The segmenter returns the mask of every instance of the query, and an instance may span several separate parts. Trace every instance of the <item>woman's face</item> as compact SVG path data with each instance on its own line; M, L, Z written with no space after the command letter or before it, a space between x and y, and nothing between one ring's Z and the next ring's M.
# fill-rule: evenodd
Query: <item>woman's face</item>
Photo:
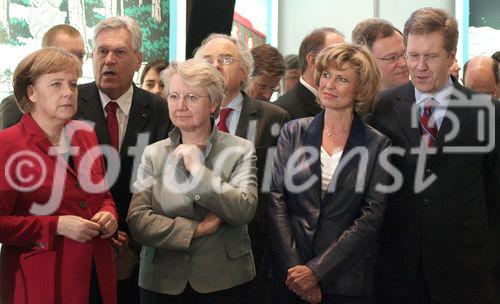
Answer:
M212 128L210 120L211 114L215 112L216 108L212 104L206 88L202 87L188 86L178 74L174 74L170 79L169 90L167 93L167 98L169 110L169 115L171 120L174 125L183 131L189 131L204 130Z
M78 75L72 72L66 71L41 75L34 83L27 88L28 97L33 104L32 111L32 115L34 115L39 119L46 121L54 120L60 122L64 122L72 118L77 109L77 83Z
M142 88L150 92L158 95L163 97L164 95L164 85L160 78L159 74L155 69L151 68L147 72L144 77L144 82L143 80Z
M341 70L332 67L327 70L323 71L320 77L318 92L318 98L325 109L330 109L339 110L353 108L355 95L358 84L358 77L356 72L346 63Z

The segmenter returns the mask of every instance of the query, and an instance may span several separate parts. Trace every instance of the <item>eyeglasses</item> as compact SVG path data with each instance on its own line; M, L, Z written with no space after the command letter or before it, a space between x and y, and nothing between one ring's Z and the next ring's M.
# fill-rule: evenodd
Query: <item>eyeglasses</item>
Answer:
M230 55L218 55L216 58L216 59L219 64L228 65L232 64L236 59L236 58ZM213 64L214 60L214 57L212 56L204 56L202 59L211 64Z
M401 58L406 59L404 54L397 54L399 55L387 56L389 57L379 58L377 57L376 59L384 61L390 63L394 63L399 62L399 61Z
M280 87L279 85L275 87L274 88L267 85L266 85L259 83L255 83L256 87L260 90L262 91L273 92L278 92L280 91Z
M194 93L187 93L183 95L182 95L178 93L174 92L172 93L168 93L167 96L167 100L170 102L177 102L182 100L182 97L186 102L191 103L195 103L200 99L206 97L210 97L207 95L205 96L193 94Z
M425 63L431 64L437 60L440 56L439 54L423 54L423 55L415 53L410 53L405 56L405 57L407 60L407 61L415 63L415 62L419 62L421 57L422 57Z

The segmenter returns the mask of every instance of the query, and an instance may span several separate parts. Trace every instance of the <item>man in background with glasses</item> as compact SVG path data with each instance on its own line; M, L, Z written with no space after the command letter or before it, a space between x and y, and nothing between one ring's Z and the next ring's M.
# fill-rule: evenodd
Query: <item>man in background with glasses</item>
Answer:
M410 80L404 55L405 50L404 46L402 33L388 21L380 18L368 18L358 23L352 31L352 41L357 44L366 46L371 52L376 59L382 75L382 86L381 90L405 84Z
M270 102L272 96L275 92L279 92L280 88L280 81L285 72L285 64L284 59L278 49L268 44L264 44L252 48L251 52L254 62L254 66L246 92L252 98Z
M73 54L83 63L86 54L84 42L78 30L71 26L66 24L60 24L52 27L45 33L42 39L42 48L47 47L59 47ZM17 123L21 120L22 114L17 105L14 95L10 95L3 100L0 104L0 129L2 130L11 126Z
M375 270L375 295L378 303L390 304L429 303L445 304L494 303L492 294L490 237L498 237L500 190L500 141L498 129L500 114L498 103L493 102L493 111L489 110L489 97L483 96L488 102L481 106L479 102L471 102L475 93L461 85L449 73L449 67L454 65L459 32L456 19L444 10L433 8L422 8L412 13L404 28L404 41L411 82L382 92L370 120L372 125L392 140L392 152L389 161L397 173L392 172L396 189L389 194L384 218L379 237L380 253Z
M269 188L270 180L263 179L266 173L269 179L272 165L272 158L281 127L289 118L287 112L271 103L251 98L244 92L253 68L253 60L249 48L241 41L223 34L210 34L202 43L195 53L195 58L206 60L220 71L225 81L225 97L221 105L220 115L215 119L218 129L252 141L256 149L257 160L258 196L258 206L254 218L248 225L256 269L259 269L268 240L268 220L266 205L270 198ZM254 297L247 299L249 303L268 303L266 289L268 285L265 281L264 277L257 273L257 278L249 284L250 293Z

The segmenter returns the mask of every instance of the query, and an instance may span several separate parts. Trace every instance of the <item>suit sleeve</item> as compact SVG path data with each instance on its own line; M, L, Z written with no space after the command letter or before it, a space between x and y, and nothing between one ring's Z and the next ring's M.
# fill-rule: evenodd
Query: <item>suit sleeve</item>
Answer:
M137 180L135 185L138 190L133 195L130 204L127 219L128 224L133 238L143 245L172 250L188 250L195 230L199 222L194 220L179 216L174 218L155 212L155 210L161 210L161 207L153 205L158 203L154 200L153 190L154 186L161 185L162 182L155 181L156 178L152 161L153 156L150 147L146 147L139 167Z
M12 94L1 101L0 106L0 130L5 129L14 125L20 121L23 114L19 109L15 98Z
M251 221L257 208L257 181L256 154L255 149L251 143L247 141L246 145L230 146L221 151L221 156L214 164L214 170L204 167L199 174L199 182L196 188L187 193L196 203L208 209L213 212L223 220L226 224L238 226L247 224ZM217 174L217 166L226 166L231 163L235 163L234 168L227 182Z
M16 214L16 206L18 202L19 194L19 190L15 188L18 184L15 171L16 164L10 165L10 171L6 166L10 156L15 153L9 148L9 143L2 138L0 141L2 148L0 152L0 167L4 168L3 172L0 176L0 243L32 249L43 250L52 250L57 230L58 216L43 216L20 214Z
M379 159L381 152L390 146L390 140L386 139L379 144L378 150L374 153L377 159L373 161L373 165L370 173L364 198L364 203L361 208L359 217L333 242L318 255L306 263L309 268L319 276L321 282L327 282L333 280L338 276L350 269L360 261L374 242L376 241L378 231L382 221L385 208L386 198L385 194L375 189L378 184L386 184L388 177L387 172L381 167Z
M284 180L285 170L287 161L292 151L292 146L291 137L293 136L285 125L278 140L277 148L274 155L271 185L271 201L267 204L267 208L269 216L270 233L273 255L278 262L281 269L285 271L292 267L302 263L296 248L296 242L288 209L288 196Z

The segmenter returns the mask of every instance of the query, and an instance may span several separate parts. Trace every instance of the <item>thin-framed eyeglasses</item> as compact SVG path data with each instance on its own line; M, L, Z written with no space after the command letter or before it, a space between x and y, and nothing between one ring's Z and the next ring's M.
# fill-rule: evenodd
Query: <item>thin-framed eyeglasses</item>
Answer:
M414 62L412 63L419 62L422 57L425 63L430 63L430 64L436 61L440 56L441 55L433 53L429 54L425 54L411 53L407 53L405 57L408 62Z
M225 65L229 65L233 63L236 59L236 58L230 55L218 55L215 59L220 64ZM205 57L201 58L210 64L213 64L214 61L214 56L210 56L210 55L208 56L203 56Z
M406 60L404 52L403 54L399 54L385 57L381 58L379 58L377 57L376 59L389 63L394 63L398 62L402 59Z
M167 94L167 101L175 103L180 101L183 99L188 103L195 103L202 98L206 97L210 97L207 95L199 95L192 93L187 93L183 95L180 94L176 92L171 92Z

